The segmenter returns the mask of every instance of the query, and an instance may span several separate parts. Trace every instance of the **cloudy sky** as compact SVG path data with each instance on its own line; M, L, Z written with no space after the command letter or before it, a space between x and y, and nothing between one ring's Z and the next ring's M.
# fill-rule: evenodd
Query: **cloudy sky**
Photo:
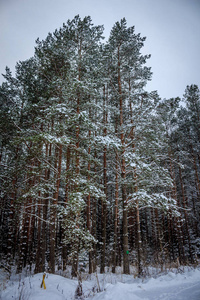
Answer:
M78 14L82 17L90 15L95 25L105 25L104 37L108 38L111 29L115 22L125 17L127 21L128 26L135 26L135 32L147 37L143 51L144 54L151 54L151 58L148 62L148 66L152 67L153 75L152 80L147 87L148 90L158 90L159 95L163 98L182 96L187 85L194 84L200 85L200 0L0 0L0 74L5 72L5 66L8 66L14 73L16 62L20 60L23 61L33 56L34 52L35 41L38 37L43 40L47 36L48 32L53 32L56 28L60 28L68 19L71 19ZM3 77L0 75L0 83L3 81Z

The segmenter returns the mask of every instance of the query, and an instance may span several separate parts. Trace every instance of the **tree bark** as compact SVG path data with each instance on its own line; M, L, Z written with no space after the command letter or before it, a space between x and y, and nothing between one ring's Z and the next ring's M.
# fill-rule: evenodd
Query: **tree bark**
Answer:
M55 190L56 188L56 190L54 194L53 199L51 210L50 223L50 251L49 268L49 272L51 273L55 273L55 253L56 233L56 224L57 206L59 193L60 183L61 172L62 152L62 144L58 145L58 154L56 154L57 174L55 174L56 182Z
M123 126L123 104L122 91L121 80L121 76L120 49L120 44L118 47L118 86L119 100L120 120L120 129L121 133L120 135L122 148L121 153L121 166L122 190L122 194L123 214L123 270L124 274L128 274L130 273L129 262L129 257L128 238L128 224L127 217L128 217L127 208L126 181L126 165L124 156L125 154L125 138L124 133L122 128Z
M107 208L106 204L107 200L107 148L105 144L103 154L103 177L104 189L105 199L102 199L102 222L102 241L101 258L101 262L100 273L104 273L105 271L105 259L106 241L106 220ZM108 135L107 134L107 128L106 130L107 122L106 103L106 96L105 85L103 89L104 101L104 136Z

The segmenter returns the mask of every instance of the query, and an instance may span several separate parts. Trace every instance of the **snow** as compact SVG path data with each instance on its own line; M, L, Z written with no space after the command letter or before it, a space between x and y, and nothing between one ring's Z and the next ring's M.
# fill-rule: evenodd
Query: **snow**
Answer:
M106 286L106 290L102 293L96 295L92 300L113 300L111 299L120 300L158 300L190 300L200 300L200 271L193 271L186 274L179 274L177 275L173 273L159 277L156 279L152 278L145 282L141 282L137 281L132 283L123 283L119 282L115 285L110 284Z
M93 275L82 274L82 281L84 297L79 299L102 300L176 300L200 300L200 269L196 268L197 269L186 267L178 270L175 269L165 274L158 275L151 278L144 279L134 278L133 275L124 275L120 273L116 274L109 273L103 274L91 274ZM47 274L45 279L46 289L40 287L43 275L42 273L25 277L20 279L20 275L12 275L9 280L6 277L7 273L0 269L0 289L1 287L0 299L5 300L17 299L28 300L66 300L75 299L75 293L78 283L78 281L74 279L73 280L59 275ZM99 286L102 291L97 293Z

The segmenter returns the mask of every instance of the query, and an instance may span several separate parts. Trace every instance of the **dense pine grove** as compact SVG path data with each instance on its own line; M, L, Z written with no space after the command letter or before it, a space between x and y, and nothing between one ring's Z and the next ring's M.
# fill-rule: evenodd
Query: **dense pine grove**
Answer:
M7 67L4 81L0 88L0 208L1 212L0 227L0 255L2 263L10 268L15 264L19 273L25 267L34 268L34 273L46 271L53 273L58 269L65 270L69 264L72 268L72 276L76 276L81 267L80 262L84 261L88 265L89 273L95 272L98 266L102 274L108 266L114 273L117 266L123 266L123 273L130 274L130 265L137 266L138 276L142 276L147 266L151 265L164 267L176 264L195 264L200 254L200 144L200 92L196 85L187 86L182 98L161 99L156 91L149 93L144 89L152 74L145 62L151 57L140 52L146 39L135 33L134 27L128 27L125 19L115 23L111 31L108 41L103 43L103 26L94 26L90 17L81 18L76 16L42 41L37 40L34 57L16 64L15 78Z

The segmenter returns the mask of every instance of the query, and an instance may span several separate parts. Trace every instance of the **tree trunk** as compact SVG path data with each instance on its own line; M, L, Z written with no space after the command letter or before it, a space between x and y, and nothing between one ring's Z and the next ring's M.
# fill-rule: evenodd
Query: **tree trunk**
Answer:
M115 269L117 264L117 252L118 234L118 208L119 190L118 167L118 158L116 154L116 160L115 177L115 198L114 215L114 234L113 251L113 261L112 272L115 273Z
M90 192L87 197L87 228L90 233L91 233L91 197ZM89 273L90 275L93 271L92 266L92 252L90 249L89 254ZM88 165L88 174L87 181L88 179L88 184L90 184L90 178L91 164L90 159L89 157ZM88 155L90 156L91 152L91 146L89 145L88 151ZM89 141L91 137L91 130L89 130Z
M106 200L102 199L102 241L101 258L101 262L100 273L104 273L105 271L105 259L106 241L106 220L107 208L106 204L107 198L107 148L108 147L104 146L103 157L103 175L104 189L105 199ZM107 134L107 130L106 128L107 122L106 103L106 98L105 85L103 90L104 100L104 136L108 135Z
M127 218L128 214L127 213L126 184L125 182L126 178L126 167L124 155L125 155L125 138L124 133L122 128L123 124L123 104L122 93L121 80L121 76L120 71L121 73L120 52L120 44L118 47L118 88L119 98L120 128L121 133L120 135L122 148L121 155L121 168L122 188L122 194L123 214L123 271L126 275L130 273L129 265L129 261L128 238L128 225Z
M96 240L97 234L97 203L98 203L94 197L92 205L92 234ZM97 268L97 249L96 242L93 246L92 257L92 266L93 272L96 272ZM96 163L94 163L94 172L95 176L97 174ZM97 156L96 150L95 148L95 160ZM96 133L95 134L96 136Z
M49 268L49 272L51 273L55 273L55 253L56 233L56 224L57 206L59 193L60 183L61 170L62 154L62 146L61 143L58 147L58 153L56 153L56 166L58 163L57 169L57 174L55 174L56 180L56 187L55 185L56 190L54 194L53 201L51 209L50 224L50 251Z
M68 145L67 150L66 167L66 178L65 195L65 203L67 204L69 200L69 178L70 162L70 155L71 157L70 145ZM63 265L63 271L67 270L66 269L67 263L67 247L65 243L63 243L62 246ZM63 236L65 236L64 229L62 229Z
M26 265L29 253L28 252L30 230L31 228L31 214L32 198L30 197L28 197L24 206L23 222L21 231L20 246L20 255L17 270L17 271L19 274ZM32 186L32 182L30 179L29 184L29 188L33 187Z
M81 99L80 88L78 85L77 94L77 103L76 110L77 116L76 133L75 131L76 137L76 172L77 180L79 180L80 170L80 159L79 155L80 145L80 126L79 122L80 122L79 118L80 114L80 103ZM72 268L72 272L71 273L72 277L78 276L77 275L78 271L78 267L79 247L79 241L76 236L75 238L73 248ZM78 51L79 60L78 71L78 78L79 84L81 81L81 75L82 51L82 41L80 38L80 43ZM80 182L76 183L75 188L76 191L79 192L79 183ZM79 228L78 220L76 226ZM77 221L79 218L79 216L77 216Z
M37 235L37 243L36 256L35 267L34 274L39 273L43 271L42 268L41 258L42 248L42 244L41 227L42 224L41 219L41 200L40 198L41 194L39 191L38 197L39 195L38 208L37 214L38 218L38 222L37 229L38 230Z

